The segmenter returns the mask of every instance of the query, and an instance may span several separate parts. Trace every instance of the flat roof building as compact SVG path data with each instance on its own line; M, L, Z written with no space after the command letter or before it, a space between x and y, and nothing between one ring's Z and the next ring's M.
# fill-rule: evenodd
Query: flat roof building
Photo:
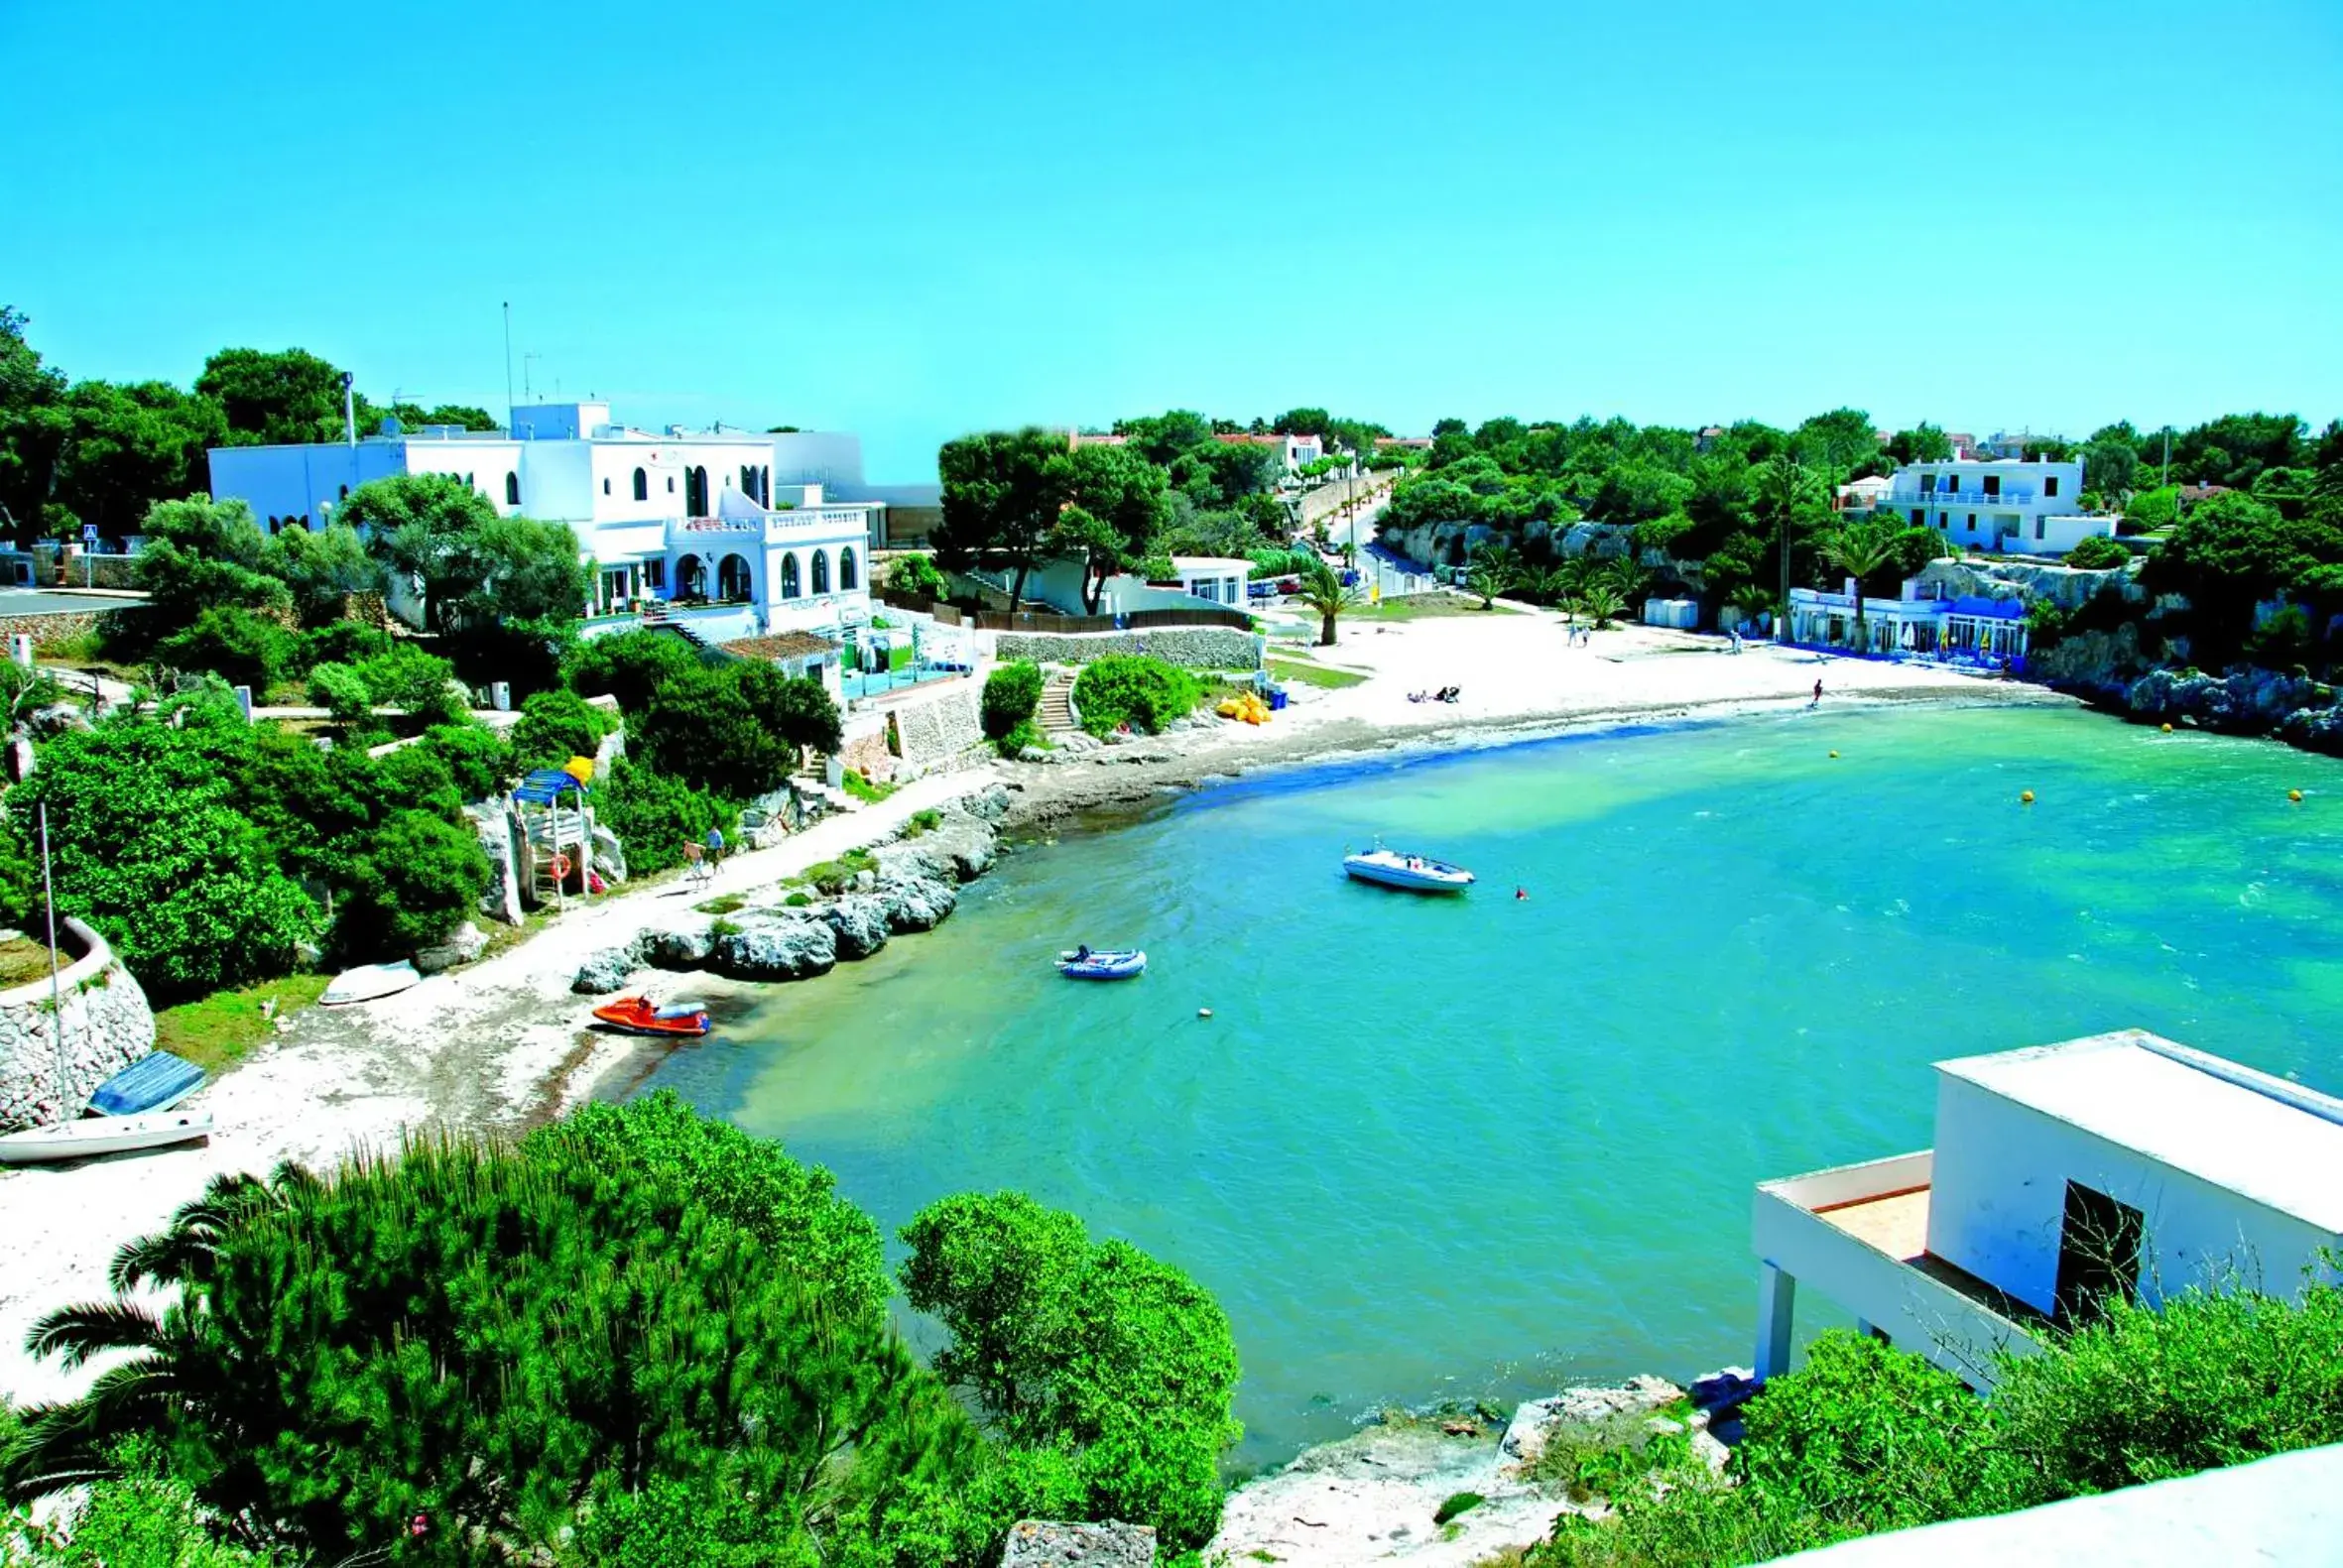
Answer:
M2121 1030L2059 1044L1938 1062L1934 1148L1760 1184L1754 1200L1751 1240L1762 1265L1757 1372L1761 1380L1787 1369L1796 1288L1801 1279L1854 1313L1863 1326L1984 1387L1996 1381L1995 1351L2030 1354L2044 1326L2087 1320L2111 1292L2152 1304L2191 1286L2218 1287L2239 1278L2279 1295L2297 1287L2306 1270L2333 1281L2343 1242L2343 1101L2139 1030Z

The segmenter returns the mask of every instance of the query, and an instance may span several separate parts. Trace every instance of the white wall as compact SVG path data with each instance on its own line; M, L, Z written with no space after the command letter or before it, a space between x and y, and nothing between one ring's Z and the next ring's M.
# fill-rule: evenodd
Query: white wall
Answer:
M355 445L286 445L218 448L209 452L210 492L215 499L244 499L266 530L270 519L301 518L311 530L325 526L324 504L336 502L359 484L406 471L404 440L365 440Z
M869 499L859 494L847 497L845 490L859 491L864 480L863 459L858 435L846 432L800 431L780 433L765 437L771 444L770 460L775 484L815 483L838 489L843 499Z
M2236 1266L2259 1271L2265 1289L2290 1295L2319 1247L2343 1244L2343 1239L2155 1160L1950 1074L1939 1073L1928 1250L2044 1312L2055 1310L2055 1280L2067 1181L2071 1180L2139 1210L2145 1219L2139 1290L2149 1302L2206 1280L2206 1270Z

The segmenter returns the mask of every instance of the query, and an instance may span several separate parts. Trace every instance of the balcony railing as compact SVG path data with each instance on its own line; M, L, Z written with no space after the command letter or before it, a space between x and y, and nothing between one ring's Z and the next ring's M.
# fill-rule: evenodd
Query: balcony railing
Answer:
M2032 488L2013 487L1996 493L1979 490L1937 490L1930 492L1895 490L1883 497L1885 504L1905 506L1921 505L1966 506L2031 505L2035 498Z

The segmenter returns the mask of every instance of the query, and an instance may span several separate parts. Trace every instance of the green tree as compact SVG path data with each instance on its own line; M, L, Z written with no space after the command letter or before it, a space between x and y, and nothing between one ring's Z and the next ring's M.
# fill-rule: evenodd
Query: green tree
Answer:
M945 442L937 455L941 486L941 521L933 540L938 564L952 570L1005 569L1011 573L1010 608L1013 613L1023 601L1026 579L1057 522L1057 492L1052 480L1052 461L1067 451L1063 435L1031 426L1014 432L988 432Z
M225 694L209 693L167 712L113 715L86 731L68 731L42 744L35 776L9 792L6 806L22 833L40 804L47 803L59 911L85 918L101 932L156 1000L168 1002L289 970L300 944L315 940L325 922L308 897L277 869L267 841L231 802L234 767L249 743L250 729Z
M339 521L319 532L295 527L270 538L258 568L284 582L292 597L293 606L306 626L315 627L334 623L342 614L348 596L383 593L388 581L383 565L371 556L354 529Z
M1085 611L1096 615L1107 578L1115 572L1134 570L1152 554L1171 516L1165 472L1124 446L1080 446L1051 459L1050 481L1061 504L1048 545L1054 552L1080 555L1083 564L1082 591Z
M683 847L703 844L711 827L723 831L728 841L737 837L739 811L722 797L620 756L595 783L595 820L615 833L625 848L630 874L639 875L667 870L683 863Z
M2141 581L2155 592L2186 594L2194 613L2192 629L2203 646L2199 659L2212 664L2234 654L2252 628L2256 603L2276 597L2333 595L2339 587L2336 568L2343 567L2343 520L2317 510L2291 521L2273 507L2242 492L2232 490L2192 507L2149 556Z
M1313 556L1301 575L1300 588L1296 597L1321 619L1318 646L1335 647L1338 617L1357 603L1356 590L1345 584L1340 573L1322 558Z
M610 695L629 715L647 706L659 689L672 680L693 678L708 663L697 648L672 633L638 630L594 638L580 643L567 663L563 675L571 690L584 697Z
M437 725L426 730L422 743L449 772L450 784L462 800L475 801L498 794L518 773L510 745L481 723L468 721Z
M135 582L150 598L138 615L112 617L107 634L109 644L128 657L143 657L155 644L192 624L207 608L238 607L277 615L289 614L294 606L287 586L267 572L268 543L244 501L215 502L201 496L155 504L142 527L148 541L135 560Z
M1900 564L1899 543L1905 531L1901 526L1875 522L1850 524L1822 537L1821 554L1833 566L1855 580L1856 647L1870 650L1864 604L1868 584Z
M163 1234L125 1249L112 1273L120 1292L147 1282L173 1288L161 1310L130 1296L49 1315L31 1345L73 1366L103 1352L128 1352L79 1401L31 1411L8 1478L18 1497L109 1473L119 1435L148 1430L200 1501L247 1539L331 1561L390 1542L418 1512L432 1521L428 1561L483 1563L546 1558L602 1501L679 1488L710 1511L734 1499L771 1522L784 1562L810 1552L850 1506L872 1507L913 1479L943 1483L975 1461L978 1437L883 1323L832 1307L813 1276L758 1227L726 1217L686 1173L609 1154L613 1140L574 1139L559 1125L513 1150L455 1141L410 1143L400 1159L362 1158L324 1180L287 1169L270 1179L222 1178Z
M1754 512L1775 536L1780 581L1776 605L1778 623L1787 625L1788 591L1791 577L1792 532L1803 514L1808 515L1824 507L1824 488L1818 476L1792 455L1779 454L1758 465L1751 473L1749 490Z
M1914 427L1895 432L1889 443L1888 451L1898 462L1907 464L1949 460L1953 455L1950 441L1941 427L1923 420Z
M134 533L155 502L184 498L207 489L207 448L225 443L227 428L216 404L161 381L124 385L89 380L74 385L64 401L71 424L58 459L54 499L82 524L93 524L109 537Z
M900 556L890 564L886 580L887 587L894 591L934 601L944 600L948 592L948 585L930 557L925 554L915 553Z
M1509 544L1501 541L1489 541L1474 546L1468 557L1466 579L1467 588L1480 598L1482 610L1492 609L1495 598L1512 590L1521 581L1523 570L1520 554Z
M228 445L338 442L345 436L342 373L328 362L298 348L274 352L232 347L210 355L195 382L195 392L217 404L224 416ZM360 431L372 429L371 410L360 400Z
M47 532L46 519L58 459L69 436L71 420L65 401L66 378L48 364L24 337L29 318L11 307L0 305L0 501L20 545Z
M2095 437L2082 447L2083 486L2098 492L2109 506L2117 506L2131 493L2140 466L2138 453L2130 439Z
M911 1250L901 1273L911 1305L938 1317L952 1337L935 1359L939 1375L965 1386L987 1416L1014 1442L1068 1447L1090 1496L1090 1515L1153 1523L1173 1549L1198 1546L1213 1532L1221 1508L1216 1457L1240 1434L1229 1408L1239 1369L1226 1318L1210 1296L1182 1273L1121 1241L1092 1244L1077 1220L1014 1192L949 1197L924 1209L900 1234Z
M510 742L519 766L524 769L558 768L574 756L592 757L611 727L604 713L569 690L537 693L524 701L521 720L514 726Z
M488 568L477 547L482 531L500 520L488 499L459 479L442 474L401 474L361 484L341 505L335 520L363 532L370 550L387 569L405 579L421 599L427 629L444 632L453 627L459 608L474 602L487 586Z

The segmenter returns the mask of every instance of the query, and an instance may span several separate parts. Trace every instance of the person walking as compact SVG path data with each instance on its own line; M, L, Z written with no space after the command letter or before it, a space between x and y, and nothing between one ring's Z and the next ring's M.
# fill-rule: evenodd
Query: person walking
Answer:
M1823 681L1818 677L1815 681L1812 688L1812 695L1809 706L1814 707L1818 705L1823 693Z
M711 825L706 838L707 857L711 866L723 859L725 852L725 839L720 827ZM1819 693L1819 683L1817 683L1817 697Z

